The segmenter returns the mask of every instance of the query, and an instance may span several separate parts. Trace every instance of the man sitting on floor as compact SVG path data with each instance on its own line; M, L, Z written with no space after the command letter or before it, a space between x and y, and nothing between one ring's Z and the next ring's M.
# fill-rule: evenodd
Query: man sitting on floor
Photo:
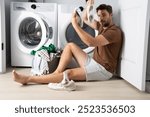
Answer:
M122 43L122 33L119 27L114 24L112 18L112 8L110 5L102 4L96 8L97 14L99 18L99 21L94 20L93 22L89 22L87 17L87 13L85 11L84 18L84 22L93 28L99 31L99 32L98 36L94 37L93 37L87 33L78 25L76 12L75 14L75 11L72 16L72 24L75 30L83 42L87 45L93 47L95 47L93 57L91 57L85 53L82 49L75 44L73 43L68 43L65 47L61 56L59 64L56 70L52 73L47 75L37 76L29 76L22 74L20 74L13 70L13 77L15 81L24 85L24 84L33 83L61 83L64 87L68 87L74 81L72 80L83 81L104 80L109 80L112 76L116 70L118 62L120 52ZM69 64L72 59L73 56L77 62L78 62L79 66L78 68L68 69L66 70L67 65ZM87 2L87 6L92 4L93 5L94 0L88 0Z

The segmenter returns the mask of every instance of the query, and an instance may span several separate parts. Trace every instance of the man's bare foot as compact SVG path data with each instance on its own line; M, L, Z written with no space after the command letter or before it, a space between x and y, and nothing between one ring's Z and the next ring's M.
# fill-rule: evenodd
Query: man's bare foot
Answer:
M29 78L30 77L25 75L19 74L14 70L12 72L14 81L15 81L24 85L26 85L28 82Z

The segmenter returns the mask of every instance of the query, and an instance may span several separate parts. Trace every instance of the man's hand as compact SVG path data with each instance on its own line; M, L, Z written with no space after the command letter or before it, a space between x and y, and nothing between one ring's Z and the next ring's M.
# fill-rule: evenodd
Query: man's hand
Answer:
M90 6L94 4L94 0L88 0L87 2L87 6L88 5Z

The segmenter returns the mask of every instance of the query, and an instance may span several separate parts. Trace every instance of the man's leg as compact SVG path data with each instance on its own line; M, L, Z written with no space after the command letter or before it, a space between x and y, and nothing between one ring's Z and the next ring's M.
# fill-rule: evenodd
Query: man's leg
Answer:
M49 82L56 83L61 82L63 78L63 73L51 74L44 75L38 76L31 76L23 74L17 73L17 72L13 70L12 74L13 76L14 81L15 81L22 84L35 83L51 83Z
M13 71L13 77L15 81L22 84L35 83L58 83L62 81L63 77L63 73L50 74L46 75L38 76L28 76L21 74L16 73L18 72ZM85 78L86 75L85 74L84 68L83 68L79 67L81 68L70 69L66 70L68 77L71 81L71 79L74 80L81 80L81 81L85 80L86 76Z
M78 63L80 67L83 67L85 63L87 55L82 49L73 43L68 43L64 49L62 54L61 57L59 64L57 68L54 73L58 73L63 72L70 62L71 62L73 56Z

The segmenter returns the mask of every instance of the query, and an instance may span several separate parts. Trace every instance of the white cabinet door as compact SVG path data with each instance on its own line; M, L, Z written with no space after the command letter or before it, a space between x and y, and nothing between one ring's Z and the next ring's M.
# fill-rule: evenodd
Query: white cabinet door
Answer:
M149 23L149 16L148 11L150 6L149 5L149 0L119 0L120 10L120 21L121 27L124 33L124 41L123 50L121 58L121 70L120 74L122 78L123 78L130 83L140 90L144 91L145 89L146 71L147 51L148 43Z
M6 57L5 42L5 14L4 16L5 12L4 7L5 7L4 0L0 0L0 73L2 73L6 71Z

